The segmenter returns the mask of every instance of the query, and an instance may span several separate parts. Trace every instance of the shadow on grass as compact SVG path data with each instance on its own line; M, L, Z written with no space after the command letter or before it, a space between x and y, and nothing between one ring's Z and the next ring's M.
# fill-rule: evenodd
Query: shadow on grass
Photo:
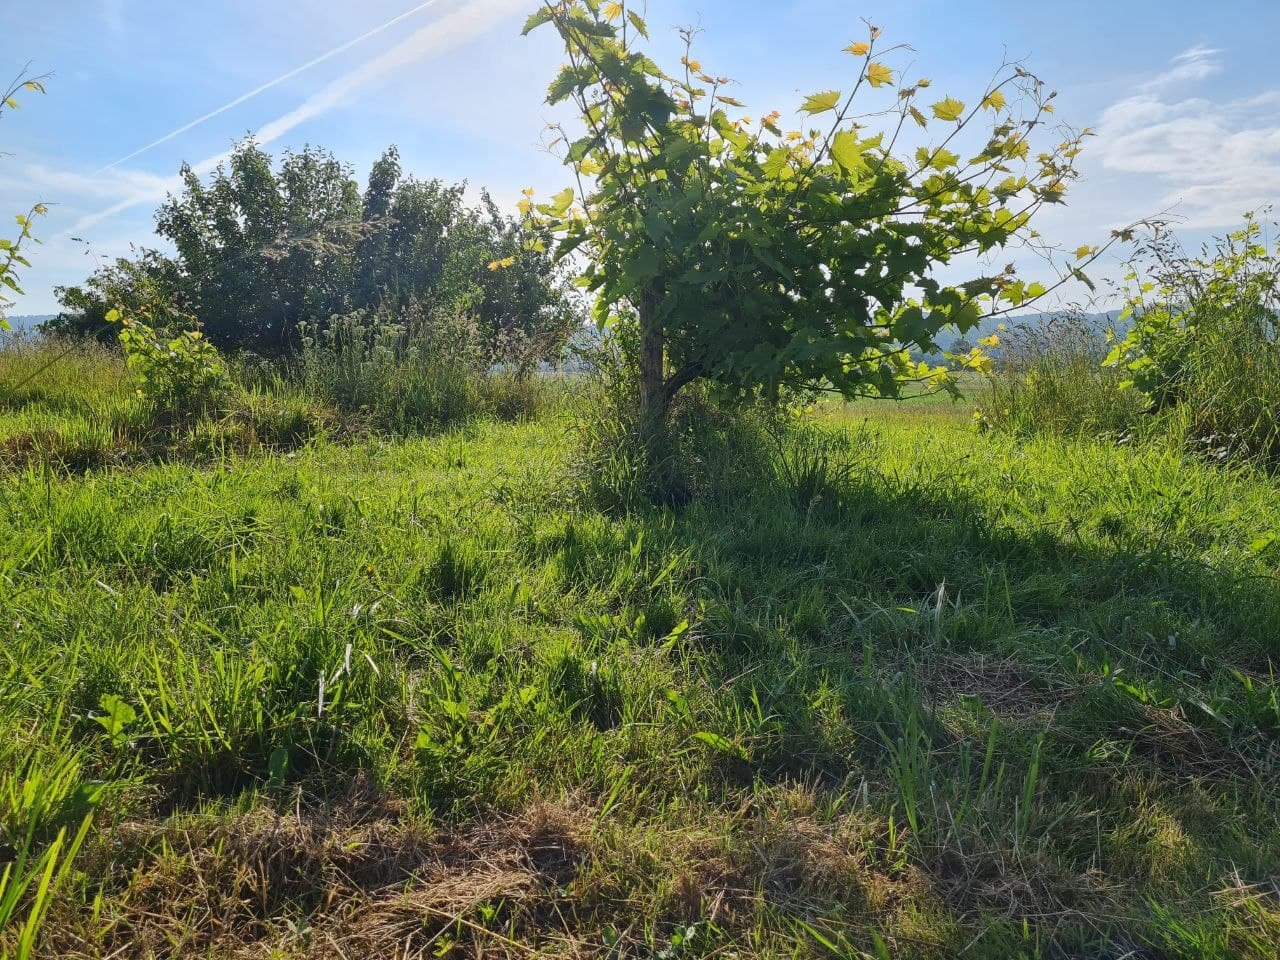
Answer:
M836 795L861 797L911 835L911 855L943 902L969 920L987 919L984 950L1013 950L1019 922L1030 917L1050 956L1233 956L1241 943L1263 944L1251 920L1208 894L1266 880L1280 856L1280 820L1270 799L1280 781L1276 760L1280 723L1272 665L1279 639L1280 582L1209 567L1173 545L1153 546L1121 518L1060 528L1016 528L942 469L904 478L881 470L875 438L856 432L767 448L725 442L710 473L728 477L681 512L631 515L646 539L683 558L690 664L712 695L698 721L714 732L726 796L750 785L803 783Z

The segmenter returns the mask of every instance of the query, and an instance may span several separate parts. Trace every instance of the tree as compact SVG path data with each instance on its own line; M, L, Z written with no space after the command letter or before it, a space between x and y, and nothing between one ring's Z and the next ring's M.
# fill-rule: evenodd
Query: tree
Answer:
M347 311L353 282L351 253L365 231L359 190L350 170L328 152L309 146L298 152L286 152L276 172L270 156L250 139L236 146L226 166L217 168L207 185L185 164L181 172L185 187L180 195L170 197L156 214L157 232L174 244L189 287L192 307L211 339L223 346L249 347L268 354L284 351L299 321Z
M879 28L846 48L857 68L847 88L813 94L800 106L809 129L784 132L777 111L752 122L728 91L729 79L710 74L692 55L693 31L682 31L686 49L679 70L666 71L644 53L647 25L625 2L546 0L527 22L524 33L545 25L559 32L568 60L549 87L548 103L572 102L582 129L558 133L576 184L543 203L523 202L522 211L542 232L557 261L585 252L582 282L594 295L597 322L636 325L639 426L649 449L658 451L671 400L685 384L703 377L736 391L820 388L844 394L896 397L909 381L951 390L948 371L911 358L936 351L935 335L949 326L966 333L985 317L1034 301L1046 288L1017 279L1012 268L947 285L934 277L937 268L972 254L988 254L1015 242L1040 243L1029 222L1040 206L1061 201L1085 132L1066 131L1047 152L1033 150L1029 138L1046 124L1054 95L1019 65L1005 65L972 106L947 96L922 107L928 80L902 83L881 52ZM1089 248L1063 276L1076 276L1100 251ZM902 145L935 131L938 139L911 150ZM960 361L969 366L986 362L976 352ZM864 99L880 95L886 102L864 108Z
M48 332L89 337L108 343L118 340L119 326L107 316L114 309L130 316L147 316L156 324L163 325L162 317L168 316L182 325L192 320L192 302L186 278L178 262L153 249L144 249L132 258L121 257L100 267L82 285L55 287L55 293L64 311L42 326Z
M563 276L548 253L525 249L529 226L501 213L484 192L478 208L466 204L466 185L404 177L394 146L374 164L362 195L349 167L315 146L285 154L278 165L251 139L236 146L227 163L205 181L184 166L182 192L168 198L156 215L157 229L177 250L172 258L147 250L133 260L118 260L96 272L85 284L57 290L65 311L49 326L68 332L97 333L111 307L135 313L143 305L159 316L166 297L176 312L197 316L211 341L225 349L251 349L270 356L293 349L300 323L324 326L332 316L358 311L421 318L434 309L470 313L496 358L528 363L556 354L580 318ZM510 273L487 269L494 260L511 261Z
M15 216L18 229L16 238L0 237L0 330L10 330L6 317L6 311L14 302L10 294L21 295L23 291L19 284L19 268L31 266L23 252L24 247L33 240L31 231L33 219L48 212L43 203L36 203L26 213ZM17 109L19 105L16 96L22 92L44 93L43 77L33 77L24 69L0 94L0 118L8 110Z

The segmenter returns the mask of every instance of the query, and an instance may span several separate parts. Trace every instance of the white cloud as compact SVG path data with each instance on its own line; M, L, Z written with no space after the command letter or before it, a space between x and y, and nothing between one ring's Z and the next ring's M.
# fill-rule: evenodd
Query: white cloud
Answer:
M1280 88L1254 95L1226 100L1174 95L1170 88L1203 80L1222 69L1214 50L1196 46L1175 58L1171 69L1138 86L1138 92L1111 105L1102 113L1094 154L1108 170L1152 178L1159 191L1157 202L1186 218L1187 227L1206 229L1239 223L1242 214L1280 197Z
M1197 45L1176 56L1172 62L1172 67L1140 85L1139 89L1146 92L1158 91L1182 83L1201 80L1219 72L1222 66L1213 58L1222 52L1220 49L1209 48L1203 45Z

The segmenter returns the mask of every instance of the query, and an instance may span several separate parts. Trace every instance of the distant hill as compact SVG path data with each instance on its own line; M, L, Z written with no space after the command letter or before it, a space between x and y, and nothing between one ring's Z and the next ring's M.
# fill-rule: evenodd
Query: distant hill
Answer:
M974 329L965 334L963 338L971 344L976 344L977 340L997 332L1001 323L1011 329L1021 325L1035 325L1047 322L1056 317L1066 315L1061 311L1053 311L1012 315L984 320ZM1081 315L1101 332L1110 327L1116 327L1122 334L1124 324L1117 324L1118 310L1098 313L1087 313ZM944 350L950 351L954 342L962 337L956 332L949 332L938 335L937 341Z
M7 317L7 321L14 331L33 331L40 325L50 320L54 319L55 315L11 315Z

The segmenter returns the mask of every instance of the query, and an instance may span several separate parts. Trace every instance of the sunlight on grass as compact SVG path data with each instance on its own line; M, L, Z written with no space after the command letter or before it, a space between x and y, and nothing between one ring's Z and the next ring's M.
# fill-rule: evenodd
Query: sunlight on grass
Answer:
M1268 956L1280 917L1259 892L1280 856L1275 786L1277 569L1280 504L1272 478L1212 469L1166 449L976 434L969 405L931 399L822 408L814 436L684 509L611 515L562 492L573 443L563 414L515 424L483 420L435 438L314 443L287 455L229 455L207 466L174 462L59 476L7 472L0 507L0 617L12 630L0 660L4 767L71 771L61 799L31 812L6 791L0 829L49 836L94 805L103 811L46 923L46 945L59 956L96 956L162 942L158 955L205 954L252 941L293 956L322 940L370 956L408 938L475 949L558 943L576 948L788 956L888 949L895 956L1060 956L1152 945L1166 956ZM4 416L59 417L63 399L42 399ZM331 899L339 881L369 907L350 913Z

